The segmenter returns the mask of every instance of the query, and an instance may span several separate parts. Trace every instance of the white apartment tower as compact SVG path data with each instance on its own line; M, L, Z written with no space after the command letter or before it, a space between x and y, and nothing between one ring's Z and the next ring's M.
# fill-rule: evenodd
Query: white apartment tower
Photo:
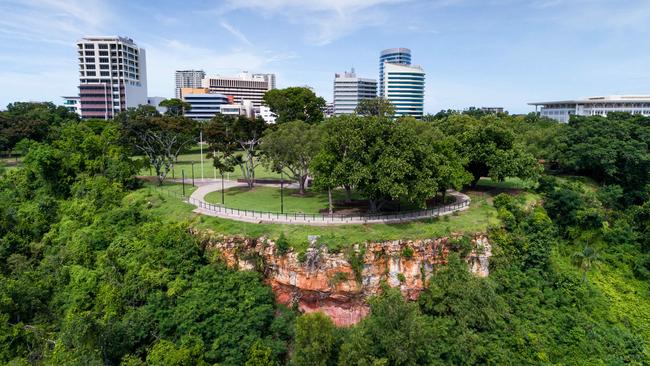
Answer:
M414 66L385 62L383 65L383 84L384 96L395 106L395 116L412 116L418 119L423 118L423 112L425 81L425 73L420 66Z
M222 94L227 96L232 97L234 104L242 104L243 101L251 101L254 107L260 107L263 103L263 97L266 92L275 88L275 74L252 74L245 71L235 76L211 76L203 79L202 84L202 88L208 88L210 93Z
M177 70L175 73L175 98L180 99L182 98L181 89L184 88L201 88L202 83L202 79L205 78L206 73L202 70Z
M147 92L146 59L145 50L137 46L130 38L114 36L107 36L103 37L88 37L80 39L77 43L79 66L79 83L80 108L82 118L99 118L108 119L113 118L115 114L128 108L147 104Z
M333 114L337 116L345 114L351 114L355 113L356 108L359 102L364 99L369 99L376 98L377 92L377 81L373 79L357 78L353 68L350 72L338 73L335 74L333 94Z

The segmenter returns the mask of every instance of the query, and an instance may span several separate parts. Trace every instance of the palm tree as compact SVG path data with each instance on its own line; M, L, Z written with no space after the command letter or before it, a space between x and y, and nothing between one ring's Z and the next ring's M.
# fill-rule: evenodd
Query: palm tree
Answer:
M587 281L587 273L595 264L598 260L598 255L595 250L591 247L585 246L581 252L577 252L573 254L572 259L573 264L577 266L583 273L583 281Z

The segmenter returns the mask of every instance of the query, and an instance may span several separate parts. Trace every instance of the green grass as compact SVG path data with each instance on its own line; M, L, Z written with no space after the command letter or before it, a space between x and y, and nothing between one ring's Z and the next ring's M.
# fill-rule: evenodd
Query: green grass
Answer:
M220 178L219 172L214 169L212 159L205 158L208 152L206 145L204 146L203 155L203 175L201 175L201 160L200 147L197 145L190 149L186 154L179 155L177 162L174 166L173 171L169 171L168 178L181 179L183 172L186 179L192 179L192 175L196 179L201 179L202 177L206 179ZM261 164L256 167L255 174L257 179L271 179L280 178L279 174L269 170ZM226 174L226 177L233 180L243 178L241 169L238 165L233 172ZM152 176L156 173L152 169L146 168L140 171L140 175L145 176Z
M137 199L146 200L152 213L165 221L188 221L192 227L203 230L211 230L218 234L257 237L265 236L276 239L283 232L291 246L298 250L303 250L308 246L308 235L321 235L320 241L333 250L339 250L353 244L374 241L421 239L426 238L434 238L447 235L453 232L473 234L486 231L489 225L499 224L495 210L491 203L493 194L486 192L468 192L473 201L469 210L440 218L397 224L375 224L365 225L319 226L274 224L259 224L242 222L214 217L193 214L194 206L184 202L176 196L166 194L151 187L145 187L130 194L127 199L133 200ZM518 198L525 201L536 199L536 195L522 191ZM178 190L177 186L171 186L171 189Z
M236 187L225 190L225 206L229 208L242 209L269 212L280 212L281 206L281 193L279 187L258 186L251 189L244 187ZM328 206L328 198L327 193L309 190L302 196L298 194L299 189L288 189L284 188L284 213L299 213L316 214L323 210L327 210ZM210 203L220 204L222 199L220 190L207 194L205 200ZM345 191L341 189L332 191L333 200L335 203L335 210L337 209L336 202L345 200L346 196ZM414 210L418 208L415 205L404 202L400 205L402 210ZM362 199L358 194L353 193L351 199L356 200ZM363 211L367 207L361 207Z
M487 188L491 188L507 190L516 189L514 190L527 189L532 189L537 183L527 181L517 178L508 178L502 182L494 181L490 178L484 177L479 180L478 186Z

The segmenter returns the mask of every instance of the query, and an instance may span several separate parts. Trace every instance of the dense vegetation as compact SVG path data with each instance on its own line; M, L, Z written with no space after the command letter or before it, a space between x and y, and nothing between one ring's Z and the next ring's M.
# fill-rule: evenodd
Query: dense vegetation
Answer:
M576 118L566 126L533 117L443 114L431 119L429 133L442 133L438 152L457 153L465 169L499 179L519 173L525 178L540 172L519 169L533 157L544 160L548 169L536 189L542 200L525 204L508 193L493 198L501 222L488 231L494 247L490 277L483 279L472 276L459 256L451 253L448 265L440 267L417 302L406 302L398 291L387 288L371 302L371 315L354 327L339 330L322 314L302 315L274 304L271 289L262 282L262 274L229 270L188 232L188 223L163 221L151 212L151 202L129 193L141 184L133 177L140 168L118 122L80 122L74 117L57 120L46 111L43 120L54 121L43 134L33 134L20 145L24 154L21 168L4 171L0 181L0 364L87 365L378 365L509 364L647 364L650 356L650 206L648 169L650 136L650 119L617 114L610 117ZM423 138L376 121L375 134ZM7 112L0 112L0 120L20 120ZM459 142L471 143L476 149L456 149Z

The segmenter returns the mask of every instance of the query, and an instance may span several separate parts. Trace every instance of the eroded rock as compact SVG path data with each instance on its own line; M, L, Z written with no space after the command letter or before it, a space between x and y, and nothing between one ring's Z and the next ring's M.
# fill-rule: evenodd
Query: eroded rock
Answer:
M356 245L345 253L331 253L325 248L313 243L305 253L301 254L291 251L283 255L277 254L274 241L264 237L256 239L215 235L208 232L199 232L201 239L207 250L214 251L228 266L242 270L258 270L264 273L266 281L272 288L279 303L297 307L304 312L320 311L330 316L337 326L348 326L357 323L369 313L368 298L379 293L383 282L399 289L408 300L416 300L427 284L435 270L446 263L448 252L456 247L456 236L431 239L381 242ZM484 277L489 274L489 259L491 255L491 247L486 235L476 235L471 240L471 251L466 257L469 269L478 276Z

